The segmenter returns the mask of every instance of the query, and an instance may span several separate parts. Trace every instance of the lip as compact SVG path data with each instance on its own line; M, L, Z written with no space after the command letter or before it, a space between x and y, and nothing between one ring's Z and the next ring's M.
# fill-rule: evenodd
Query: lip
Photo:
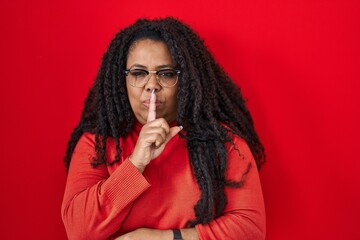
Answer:
M142 102L142 104L148 108L149 108L150 103L150 99L148 99ZM163 103L160 101L156 100L155 104L156 106L157 107L158 107Z

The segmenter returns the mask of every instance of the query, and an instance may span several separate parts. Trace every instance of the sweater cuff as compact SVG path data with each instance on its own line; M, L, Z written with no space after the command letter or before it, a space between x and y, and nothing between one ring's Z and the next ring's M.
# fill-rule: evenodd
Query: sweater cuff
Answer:
M132 202L150 187L151 185L146 179L132 163L127 158L116 170L104 183L102 187L104 191L104 196L107 197L108 201L112 203L113 207L117 206L121 208L128 204Z

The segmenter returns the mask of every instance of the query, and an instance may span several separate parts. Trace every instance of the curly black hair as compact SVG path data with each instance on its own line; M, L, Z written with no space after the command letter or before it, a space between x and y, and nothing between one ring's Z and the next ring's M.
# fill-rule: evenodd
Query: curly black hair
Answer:
M151 20L141 19L119 32L111 42L103 57L101 66L95 81L85 101L85 105L79 123L71 135L64 160L67 171L68 170L72 154L79 139L86 131L95 134L95 144L96 156L91 164L95 167L101 164L113 164L119 161L121 152L119 137L125 136L131 131L136 120L130 105L126 91L125 74L121 74L126 67L127 54L133 43L141 39L150 39L166 43L174 61L181 71L177 101L177 124L183 126L186 134L180 136L186 139L191 164L201 192L201 197L194 208L196 220L189 222L189 226L207 223L221 215L226 205L227 201L224 191L225 186L234 187L241 187L242 181L236 182L226 179L227 153L225 143L233 143L229 133L236 134L245 140L249 146L259 169L265 160L264 149L255 131L253 121L239 89L221 67L216 62L202 40L190 27L176 19L170 17ZM117 153L115 159L106 159L106 138L114 138Z

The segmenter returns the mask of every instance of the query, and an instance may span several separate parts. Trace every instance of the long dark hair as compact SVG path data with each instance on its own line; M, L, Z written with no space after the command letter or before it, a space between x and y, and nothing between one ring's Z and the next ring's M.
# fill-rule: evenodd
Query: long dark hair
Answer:
M64 160L67 171L68 170L72 154L79 139L83 133L88 132L95 134L95 146L96 154L91 165L95 167L101 164L113 164L119 161L121 152L120 143L120 137L128 134L132 129L135 122L135 118L128 100L125 81L125 75L121 74L126 67L126 60L129 49L134 42L140 39L151 39L165 42L168 47L173 58L181 72L178 95L177 124L182 125L187 134L181 136L186 139L190 159L196 179L201 191L201 197L194 208L196 219L189 223L189 227L200 223L204 224L221 215L227 202L224 190L225 186L236 187L241 187L242 183L226 180L227 152L224 144L232 142L229 132L240 136L248 143L259 169L264 162L265 156L263 147L254 128L253 120L245 105L245 101L236 85L216 62L198 35L189 27L183 23L173 18L152 20L141 19L118 33L112 41L103 57L101 66L95 81L86 99L80 122L72 133ZM106 138L114 138L117 153L115 159L106 159Z

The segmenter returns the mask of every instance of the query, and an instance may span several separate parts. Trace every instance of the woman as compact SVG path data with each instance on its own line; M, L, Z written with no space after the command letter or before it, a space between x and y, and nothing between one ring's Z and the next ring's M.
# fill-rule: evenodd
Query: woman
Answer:
M68 175L62 207L62 216L69 239L263 239L265 235L265 213L258 171L264 160L264 151L253 126L253 122L237 87L215 61L199 37L187 26L173 18L154 20L141 20L119 32L113 40L104 56L97 78L87 97L80 122L71 135L65 159Z

